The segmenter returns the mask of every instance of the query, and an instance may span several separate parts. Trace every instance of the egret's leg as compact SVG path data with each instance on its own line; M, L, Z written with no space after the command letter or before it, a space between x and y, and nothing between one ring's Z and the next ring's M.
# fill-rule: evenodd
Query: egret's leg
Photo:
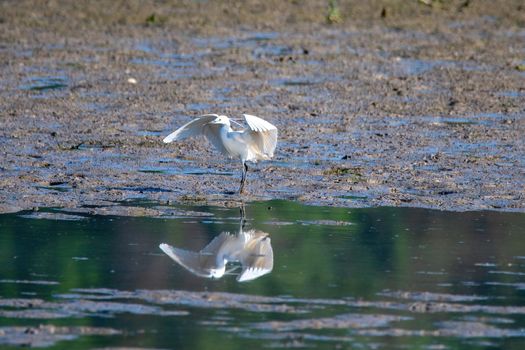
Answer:
M244 161L243 164L242 175L241 182L239 192L240 194L244 193L244 188L246 179L246 175L248 170L248 167L246 163Z
M246 220L245 217L245 207L243 202L242 201L240 208L240 221L239 234L241 234L245 225Z

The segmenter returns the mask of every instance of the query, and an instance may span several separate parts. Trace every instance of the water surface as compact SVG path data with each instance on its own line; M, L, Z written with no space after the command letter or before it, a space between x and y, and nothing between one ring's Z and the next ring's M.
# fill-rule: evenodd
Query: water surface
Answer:
M271 201L246 205L246 221L242 227L239 209L204 206L172 206L149 202L131 202L71 211L51 209L0 215L0 343L2 347L29 346L75 349L123 347L156 348L208 348L225 349L307 347L331 349L335 347L372 349L482 349L494 347L521 348L525 343L525 215L517 213L485 212L450 212L408 208L351 209L308 206L286 201ZM232 257L221 273L214 272L214 277L196 273L171 259L158 248L161 242L211 260L206 267L218 263L210 252L215 251ZM226 247L218 237L236 237L252 230L265 240L258 248L239 258L246 248L238 240ZM241 277L252 259L266 259L264 273ZM269 248L273 259L269 265Z

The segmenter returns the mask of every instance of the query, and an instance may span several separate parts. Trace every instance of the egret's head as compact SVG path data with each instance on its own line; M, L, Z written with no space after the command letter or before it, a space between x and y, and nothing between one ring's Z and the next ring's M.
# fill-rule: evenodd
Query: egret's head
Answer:
M209 268L210 277L216 279L220 278L225 274L226 270L226 266L227 260L221 255L222 256L217 255L216 258L215 264L214 268Z
M226 116L224 115L220 115L210 123L214 124L218 124L230 126L230 119Z
M225 273L226 272L225 269L226 266L224 265L221 267L219 267L215 269L210 269L210 277L216 279L221 278Z

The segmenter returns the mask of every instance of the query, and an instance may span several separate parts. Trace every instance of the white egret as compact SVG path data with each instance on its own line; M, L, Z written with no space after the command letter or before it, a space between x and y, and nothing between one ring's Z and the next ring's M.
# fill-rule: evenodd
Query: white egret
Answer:
M252 280L262 276L272 271L273 267L273 252L270 239L269 234L261 231L251 230L244 232L242 226L238 234L232 234L225 232L214 238L208 245L198 252L194 252L171 246L165 243L159 245L160 249L176 262L197 276L208 278L219 278L228 273L225 266L230 262L240 262L242 270L236 280L242 282Z
M187 123L163 139L163 142L167 143L183 140L189 137L203 135L212 143L219 152L231 158L235 157L240 159L242 163L242 174L239 192L243 194L248 168L246 162L248 161L255 162L259 160L267 160L273 157L277 142L277 138L278 132L276 127L270 123L258 117L252 115L244 114L244 118L249 127L235 132L231 127L230 120L241 126L243 126L224 115L211 114L207 114L194 119Z

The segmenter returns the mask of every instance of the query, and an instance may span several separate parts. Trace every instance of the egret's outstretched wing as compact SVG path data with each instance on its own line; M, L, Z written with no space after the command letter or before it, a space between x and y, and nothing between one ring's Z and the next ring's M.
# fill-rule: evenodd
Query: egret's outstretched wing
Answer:
M244 132L244 137L248 139L247 142L251 147L252 153L256 154L262 159L267 159L273 157L273 156L277 143L278 132L276 127L270 123L262 119L252 115L244 114L244 117L249 127L250 128Z
M164 251L167 255L180 265L196 275L202 277L209 278L213 277L218 278L222 277L225 271L225 261L223 251L223 247L233 240L234 236L227 232L224 232L216 237L201 250L197 252L190 251L171 246L164 243L159 245L159 248Z
M212 270L217 269L215 256L207 254L203 254L185 250L163 243L159 245L160 249L176 262L194 274L201 277L209 278L213 276Z
M201 254L205 254L217 256L226 243L227 245L229 241L231 241L234 236L228 232L223 232L217 236L204 247L200 252Z
M240 282L252 280L271 272L273 268L273 251L270 238L266 232L251 230L244 233L246 241L245 247L239 254L239 260L242 266L242 271L236 280Z
M170 143L174 141L183 140L186 138L193 136L202 135L204 132L204 127L219 116L216 114L208 114L196 118L180 127L180 128L173 132L163 139L163 143Z
M199 117L187 123L163 139L163 142L168 143L185 139L186 138L194 136L203 135L213 144L218 151L225 155L230 156L220 137L220 125L211 123L213 121L219 116L215 114L208 114Z
M265 120L255 116L247 114L243 114L244 117L249 127L252 131L263 132L271 130L276 130L277 128L272 124L266 121Z

